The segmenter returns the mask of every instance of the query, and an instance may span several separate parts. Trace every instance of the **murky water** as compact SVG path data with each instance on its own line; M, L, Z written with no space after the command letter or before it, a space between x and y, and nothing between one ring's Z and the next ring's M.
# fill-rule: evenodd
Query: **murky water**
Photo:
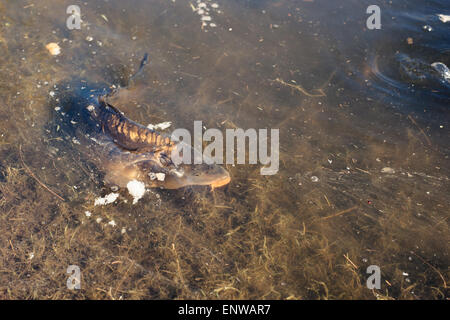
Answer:
M450 22L440 21L438 14L450 15L448 1L377 1L381 9L381 30L368 30L366 25L368 1L270 1L242 0L190 1L77 1L3 1L0 7L0 298L192 299L448 299L449 263L449 122L450 83L437 62L450 67ZM260 176L260 165L226 165L233 179L228 186L212 191L206 187L190 187L177 190L151 190L134 205L127 190L118 190L119 197L113 204L94 206L95 200L112 192L103 182L104 172L74 144L59 135L54 110L59 106L63 83L82 78L98 84L125 84L146 51L151 61L135 85L113 103L130 118L144 125L172 121L172 128L193 129L193 120L201 120L206 128L280 128L280 171L274 176ZM66 8L73 4L81 6L81 30L66 29ZM367 266L380 266L382 288L371 290L366 287ZM67 290L68 265L81 267L81 290ZM44 46L58 42L62 53L53 57ZM211 19L202 18L197 9L203 9Z

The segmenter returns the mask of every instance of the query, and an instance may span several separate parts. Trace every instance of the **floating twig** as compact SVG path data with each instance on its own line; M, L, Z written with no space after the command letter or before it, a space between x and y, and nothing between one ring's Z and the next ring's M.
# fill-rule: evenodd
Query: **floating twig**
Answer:
M356 269L358 269L358 266L353 263L348 256L348 253L343 255L346 260Z
M408 115L408 119L418 128L425 138L427 142L430 146L432 145L431 141L424 131L423 130L411 116L412 115Z
M321 97L326 96L326 95L322 88L317 89L313 89L319 94L315 94L307 92L304 88L299 85L296 85L288 83L279 78L277 78L273 81L280 83L284 85L292 88L300 92L309 97Z
M353 206L355 207L352 207L348 209L344 210L332 215L325 217L320 218L319 220L326 220L334 217L339 216L346 213L350 212L359 207L357 206Z

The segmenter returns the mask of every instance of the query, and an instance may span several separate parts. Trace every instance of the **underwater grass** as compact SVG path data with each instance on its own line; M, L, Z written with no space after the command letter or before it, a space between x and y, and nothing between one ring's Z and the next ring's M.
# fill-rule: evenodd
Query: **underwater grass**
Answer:
M0 133L0 299L448 299L449 187L445 142L435 137L425 139L426 125L405 115L395 114L380 103L349 99L336 93L344 85L332 77L336 65L322 62L308 43L309 35L301 35L301 46L281 51L290 41L279 42L283 32L264 34L265 50L253 50L260 42L243 34L227 32L218 39L208 33L206 40L192 29L192 37L183 37L172 27L178 12L172 12L153 25L133 31L139 39L132 43L127 23L110 26L117 37L102 44L93 55L83 33L67 35L49 19L30 18L22 9L0 7L0 14L12 27L1 26ZM141 50L150 43L156 44L150 55L152 63L145 90L138 86L126 103L117 104L132 118L144 124L171 119L176 127L191 128L192 120L202 119L207 127L280 128L280 172L272 177L261 177L257 166L227 166L233 177L230 186L211 192L205 188L188 188L174 191L154 190L133 206L127 191L121 190L119 200L109 206L94 206L94 199L111 191L102 184L102 172L59 137L52 126L52 102L48 93L57 84L73 75L103 81L119 80L135 66ZM381 290L370 290L366 288L367 267L372 264L380 266L382 273ZM79 265L81 270L81 290L67 290L68 265ZM48 56L43 45L69 37L62 45L63 53L57 60ZM299 66L311 71L300 76L290 63L304 57ZM103 39L108 32L100 28L88 31L97 39ZM123 13L107 12L110 21L122 21ZM294 74L298 84L294 87L284 85ZM93 10L89 21L101 20L100 13ZM383 167L394 167L395 174L381 173ZM283 34L294 43L300 35ZM320 97L308 97L304 92L316 94L321 89ZM239 26L237 14L232 24ZM64 202L46 188L62 196ZM40 25L39 33L32 28ZM226 51L220 43L227 43Z

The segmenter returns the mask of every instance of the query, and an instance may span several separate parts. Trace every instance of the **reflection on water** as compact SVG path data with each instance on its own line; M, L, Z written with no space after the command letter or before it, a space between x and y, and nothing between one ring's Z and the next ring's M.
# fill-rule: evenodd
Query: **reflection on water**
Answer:
M0 211L1 223L0 298L61 298L144 299L171 298L374 299L447 299L448 268L449 146L449 83L432 64L450 65L449 23L441 21L437 14L450 14L446 1L381 1L382 30L366 30L366 9L371 1L205 1L205 7L194 1L92 1L80 4L82 21L80 31L66 29L66 8L73 2L48 0L39 2L11 1L0 4L0 97ZM276 176L260 176L260 165L226 166L232 177L230 186L212 191L203 187L168 190L151 189L134 205L128 190L118 190L119 197L111 204L96 207L94 200L112 193L103 183L105 172L60 133L55 119L55 108L61 107L61 84L84 78L92 84L126 84L145 51L149 53L150 63L131 89L113 101L128 117L144 125L172 121L172 128L193 128L193 120L201 120L206 128L280 128L280 170ZM66 290L68 265L79 265L82 273L82 291ZM381 290L366 289L367 266L376 264L381 270ZM57 42L62 52L52 57L45 46Z

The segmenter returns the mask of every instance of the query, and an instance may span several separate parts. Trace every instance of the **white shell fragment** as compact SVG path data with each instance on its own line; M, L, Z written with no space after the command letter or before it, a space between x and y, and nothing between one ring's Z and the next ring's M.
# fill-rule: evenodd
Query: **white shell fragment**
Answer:
M438 14L438 16L441 22L442 21L444 23L450 22L450 15Z
M450 70L444 63L440 62L435 62L430 65L435 69L435 70L439 72L439 73L445 80L450 82Z
M200 17L201 27L201 29L207 32L206 27L217 27L217 24L213 22L213 17L211 17L217 15L215 14L220 14L221 12L222 11L218 10L219 6L217 3L213 3L212 4L210 0L205 1L197 0L197 7L196 7L192 4L190 4L193 11L197 13Z
M143 182L135 180L133 180L128 182L127 187L128 191L133 198L133 204L136 204L140 198L141 199L144 195L146 190L145 189L145 185Z
M109 194L102 198L103 197L96 198L94 204L95 206L102 205L106 205L112 203L118 198L119 194L117 193L111 193Z
M172 122L168 121L164 122L162 122L155 125L151 124L150 124L146 127L152 130L164 130L168 128L172 125Z
M165 179L165 174L163 173L156 173L156 177L158 180L159 181L164 181Z
M165 174L163 173L157 173L152 172L148 173L148 175L152 181L153 180L164 181L165 179Z
M61 49L59 45L56 43L53 42L46 45L46 49L48 50L50 54L55 56L60 54L61 53Z
M116 222L113 220L112 220L108 222L108 225L115 227L116 226Z

